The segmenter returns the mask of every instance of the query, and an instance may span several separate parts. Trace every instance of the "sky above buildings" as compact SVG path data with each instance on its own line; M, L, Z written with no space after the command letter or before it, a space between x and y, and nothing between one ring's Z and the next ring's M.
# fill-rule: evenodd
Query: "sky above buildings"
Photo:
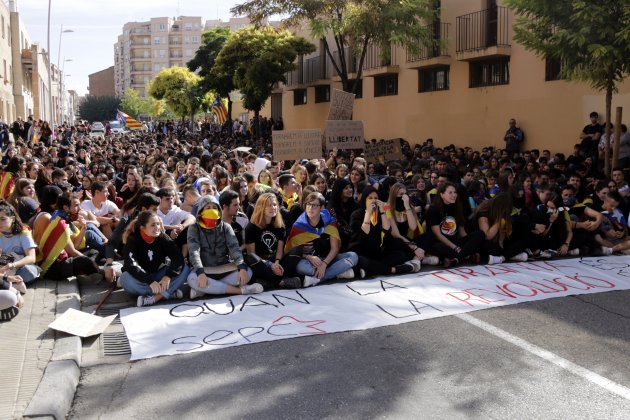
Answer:
M74 89L81 95L88 93L89 80L87 75L106 69L114 64L114 44L122 31L122 27L126 22L137 21L146 21L153 17L170 16L200 16L204 19L220 19L226 22L231 16L229 9L235 5L244 2L240 0L73 0L52 0L50 34L50 46L53 64L57 64L59 58L60 66L68 76L66 82L67 89ZM19 12L33 43L37 42L47 50L48 6L49 2L45 0L16 0ZM67 29L75 31L61 34L61 51L59 55L60 34L63 25L63 31Z

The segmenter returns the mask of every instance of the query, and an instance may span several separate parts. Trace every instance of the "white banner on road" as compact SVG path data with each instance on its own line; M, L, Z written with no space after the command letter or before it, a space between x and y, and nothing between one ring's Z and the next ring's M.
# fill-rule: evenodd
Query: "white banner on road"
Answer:
M169 355L211 350L253 343L337 332L372 328L434 318L523 302L573 295L630 289L630 256L608 256L610 257L502 264L490 266L470 266L392 277L384 277L341 284L323 285L306 289L271 291L256 295L234 296L145 308L132 308L121 310L121 319L130 342L133 360Z

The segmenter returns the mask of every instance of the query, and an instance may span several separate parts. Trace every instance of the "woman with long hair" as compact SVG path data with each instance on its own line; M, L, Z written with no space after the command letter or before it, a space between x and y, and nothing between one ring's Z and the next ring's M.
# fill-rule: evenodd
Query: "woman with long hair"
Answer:
M343 178L335 181L330 196L330 198L326 207L330 213L337 221L337 227L339 231L341 242L341 250L347 250L352 234L352 229L350 223L351 214L360 206L354 201L355 192L354 187L350 180Z
M419 261L411 260L409 249L403 241L392 236L390 219L385 214L385 203L378 198L377 190L371 186L367 186L363 190L359 204L359 208L351 214L350 225L353 233L350 242L349 249L358 253L358 267L364 270L367 275L378 275L405 274L419 271L421 267Z
M129 224L123 238L125 245L123 252L124 258L123 272L120 278L122 285L126 292L137 297L137 307L149 306L163 299L182 298L184 293L180 290L190 272L177 245L163 232L161 220L154 211L143 211Z
M298 288L302 286L301 278L295 276L296 265L300 260L294 256L284 256L284 247L286 236L286 232L276 195L272 193L262 193L256 202L250 222L245 229L245 245L247 252L245 260L252 270L255 278L260 279L283 288Z
M506 260L525 262L528 258L528 254L524 251L530 246L529 242L530 240L527 236L519 235L515 235L514 220L515 213L512 199L509 193L501 192L492 199L485 201L476 209L475 214L479 230L485 234L484 251L489 257L488 264L493 264L502 263Z
M33 239L30 230L23 225L15 209L3 199L0 203L0 247L1 251L0 260L0 276L17 275L26 284L33 282L38 278L41 270L36 264L36 250L37 246Z
M277 186L269 170L265 169L262 169L258 175L258 184L262 186L266 189L273 188L277 188Z
M309 185L315 186L317 192L323 195L325 199L329 197L330 193L328 186L328 181L325 175L320 172L315 172L311 177L309 181Z
M248 184L244 177L240 176L235 176L232 181L229 187L232 191L236 192L239 196L239 208L242 213L249 205Z
M478 231L467 234L465 227L466 221L464 217L462 205L458 197L456 186L449 181L437 187L437 193L427 213L427 225L433 238L433 242L431 246L431 252L443 260L444 266L447 268L452 265L468 260L473 263L480 263L479 251L483 243L484 237L483 232Z
M124 200L125 202L131 198L141 187L142 181L139 175L134 171L128 171L126 177L126 181L124 185L120 189L118 196Z
M356 202L360 191L360 186L361 182L367 181L367 177L366 172L364 166L358 165L352 168L348 177L348 178L352 185L354 190L354 195L353 197Z
M26 162L24 158L20 156L14 156L9 161L7 165L0 175L0 199L7 199L15 187L15 183L19 177L25 177Z
M340 239L338 230L336 226L336 221L324 207L325 203L324 197L319 192L313 192L307 196L304 204L306 209L293 225L287 239L284 251L300 257L296 270L299 274L304 275L303 287L308 287L333 278L350 279L355 277L353 267L358 263L358 255L353 252L346 252L340 253Z
M33 179L23 178L19 178L16 183L13 191L7 200L17 211L20 218L24 223L29 224L32 218L36 215L39 210L39 203L37 200L34 183Z

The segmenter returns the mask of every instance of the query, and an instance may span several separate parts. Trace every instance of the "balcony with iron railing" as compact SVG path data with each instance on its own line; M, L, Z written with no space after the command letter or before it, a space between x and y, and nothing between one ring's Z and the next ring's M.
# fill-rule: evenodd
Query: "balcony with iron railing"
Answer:
M312 85L319 81L330 79L328 60L324 59L321 55L305 59L298 59L297 69L287 73L286 76L287 81L285 86Z
M406 68L416 68L449 65L451 60L449 52L449 35L450 23L437 22L426 26L426 28L431 37L430 41L426 42L419 41L414 45L415 49L407 47L406 52Z
M498 6L487 9L463 15L457 17L456 31L456 52L458 60L467 61L488 57L499 56L511 56L510 35L510 12L508 8Z
M363 76L370 77L388 74L394 74L399 72L399 68L397 56L397 48L396 44L382 45L370 43L367 48L363 64Z

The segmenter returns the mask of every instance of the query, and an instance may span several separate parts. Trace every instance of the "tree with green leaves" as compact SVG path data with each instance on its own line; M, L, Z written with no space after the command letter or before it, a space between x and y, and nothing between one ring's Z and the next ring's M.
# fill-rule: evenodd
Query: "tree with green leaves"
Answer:
M219 96L228 100L228 121L231 121L232 103L229 95L235 88L233 78L228 74L221 75L216 74L212 71L217 57L225 44L229 40L231 33L229 28L225 27L219 27L203 33L202 36L202 43L192 60L187 63L188 69L197 73L201 78L200 86L204 92L216 92Z
M325 54L329 59L336 74L340 77L343 91L355 93L362 75L364 62L369 46L373 44L380 46L382 58L385 62L391 54L391 44L405 45L410 52L417 53L422 45L432 45L439 42L434 39L429 25L439 18L439 11L434 0L293 0L249 0L231 9L235 15L247 15L253 23L258 24L275 15L286 15L283 24L287 27L299 27L308 23L313 38L322 40ZM350 81L351 73L356 73L356 77ZM335 43L331 48L330 39ZM349 56L344 52L349 48ZM356 62L355 67L350 60Z
M241 29L233 34L220 52L215 61L213 72L220 77L231 77L235 87L242 93L244 107L249 110L254 111L257 124L255 132L260 133L259 126L259 114L266 101L271 95L275 84L279 82L286 82L285 73L295 69L294 62L298 55L307 54L315 50L314 46L304 38L295 36L287 31L280 31L268 26L259 28L249 27Z
M589 83L594 89L605 92L606 122L611 123L612 98L619 85L630 71L630 5L628 0L591 0L587 1L565 0L506 0L506 4L520 15L514 27L516 41L543 57L559 61L563 67L562 74L570 80L583 81ZM605 147L605 173L610 175L610 150ZM610 138L610 125L606 124L606 139Z
M99 97L88 95L79 107L79 112L80 118L91 122L96 121L108 121L114 119L120 104L120 98L111 96L101 96Z
M197 75L186 68L182 67L169 67L161 70L159 74L149 83L148 90L149 95L158 100L165 100L166 106L183 119L189 115L193 125L195 113L200 109L205 97L199 86L201 78Z
M120 104L120 109L124 112L136 118L143 114L151 114L151 105L149 99L151 98L144 98L139 95L137 90L132 88L128 88L124 93L121 99Z

